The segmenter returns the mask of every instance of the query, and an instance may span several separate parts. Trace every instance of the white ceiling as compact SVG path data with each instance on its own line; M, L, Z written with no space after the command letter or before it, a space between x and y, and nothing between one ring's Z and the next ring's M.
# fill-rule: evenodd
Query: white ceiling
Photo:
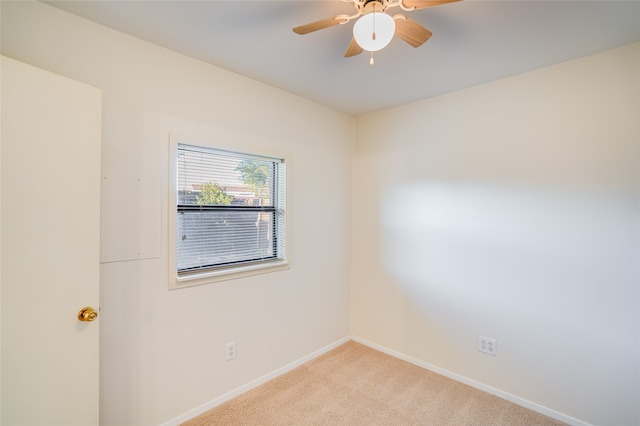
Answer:
M370 67L368 52L349 58L342 57L350 41L353 22L304 35L294 34L293 27L343 13L350 14L355 10L351 3L338 0L314 1L310 0L290 1L269 0L255 1L232 0L224 1L131 1L99 0L64 1L54 0L46 3L101 24L249 77L347 113L354 116L427 98L631 43L640 41L640 1L585 1L575 0L553 1L503 1L469 0L405 13L433 32L432 39L416 49L396 38L384 50L375 53L375 65Z

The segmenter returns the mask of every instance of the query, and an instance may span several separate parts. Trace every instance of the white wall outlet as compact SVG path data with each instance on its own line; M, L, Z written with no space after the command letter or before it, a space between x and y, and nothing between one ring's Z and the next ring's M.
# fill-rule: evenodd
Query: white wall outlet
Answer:
M482 336L479 336L478 343L479 344L478 349L479 351L491 355L496 356L497 352L497 343L496 339L486 337Z
M226 359L227 361L235 359L237 355L237 351L236 342L234 341L226 344Z

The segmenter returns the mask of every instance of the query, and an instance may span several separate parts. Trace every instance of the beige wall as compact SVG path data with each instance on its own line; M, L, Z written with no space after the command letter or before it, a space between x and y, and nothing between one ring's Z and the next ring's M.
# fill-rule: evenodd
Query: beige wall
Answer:
M150 178L150 187L162 192L160 205L149 209L149 221L160 215L160 243L154 248L134 235L121 235L124 249L141 244L151 259L106 263L101 265L101 423L107 425L152 425L168 421L349 335L350 220L353 118L276 89L105 28L40 3L2 2L2 54L95 85L103 90L103 130L102 169ZM168 292L167 261L167 203L169 132L287 152L290 157L291 270ZM103 202L101 213L104 221L113 221L122 206ZM238 359L225 362L225 343L237 340ZM60 191L74 203L72 187ZM119 233L117 227L102 232ZM327 210L326 205L342 207Z
M352 334L457 377L552 414L596 424L638 424L640 420L640 347L639 199L640 141L640 44L633 45L382 112L357 117L356 127L353 217ZM498 339L496 358L477 351L479 335Z

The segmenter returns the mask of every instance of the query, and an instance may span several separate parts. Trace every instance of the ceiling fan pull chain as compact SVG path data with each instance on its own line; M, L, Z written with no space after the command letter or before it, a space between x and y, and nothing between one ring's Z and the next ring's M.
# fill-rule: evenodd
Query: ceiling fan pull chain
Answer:
M371 54L370 59L369 65L370 63L370 65L374 65L373 51L371 51L370 54Z

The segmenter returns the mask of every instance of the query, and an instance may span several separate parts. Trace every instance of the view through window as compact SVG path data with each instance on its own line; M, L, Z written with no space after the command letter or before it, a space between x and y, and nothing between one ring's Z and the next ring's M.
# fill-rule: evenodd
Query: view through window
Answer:
M285 260L285 165L282 159L252 155L178 143L177 152L176 260L178 276L198 272L232 268L241 265L266 263Z

